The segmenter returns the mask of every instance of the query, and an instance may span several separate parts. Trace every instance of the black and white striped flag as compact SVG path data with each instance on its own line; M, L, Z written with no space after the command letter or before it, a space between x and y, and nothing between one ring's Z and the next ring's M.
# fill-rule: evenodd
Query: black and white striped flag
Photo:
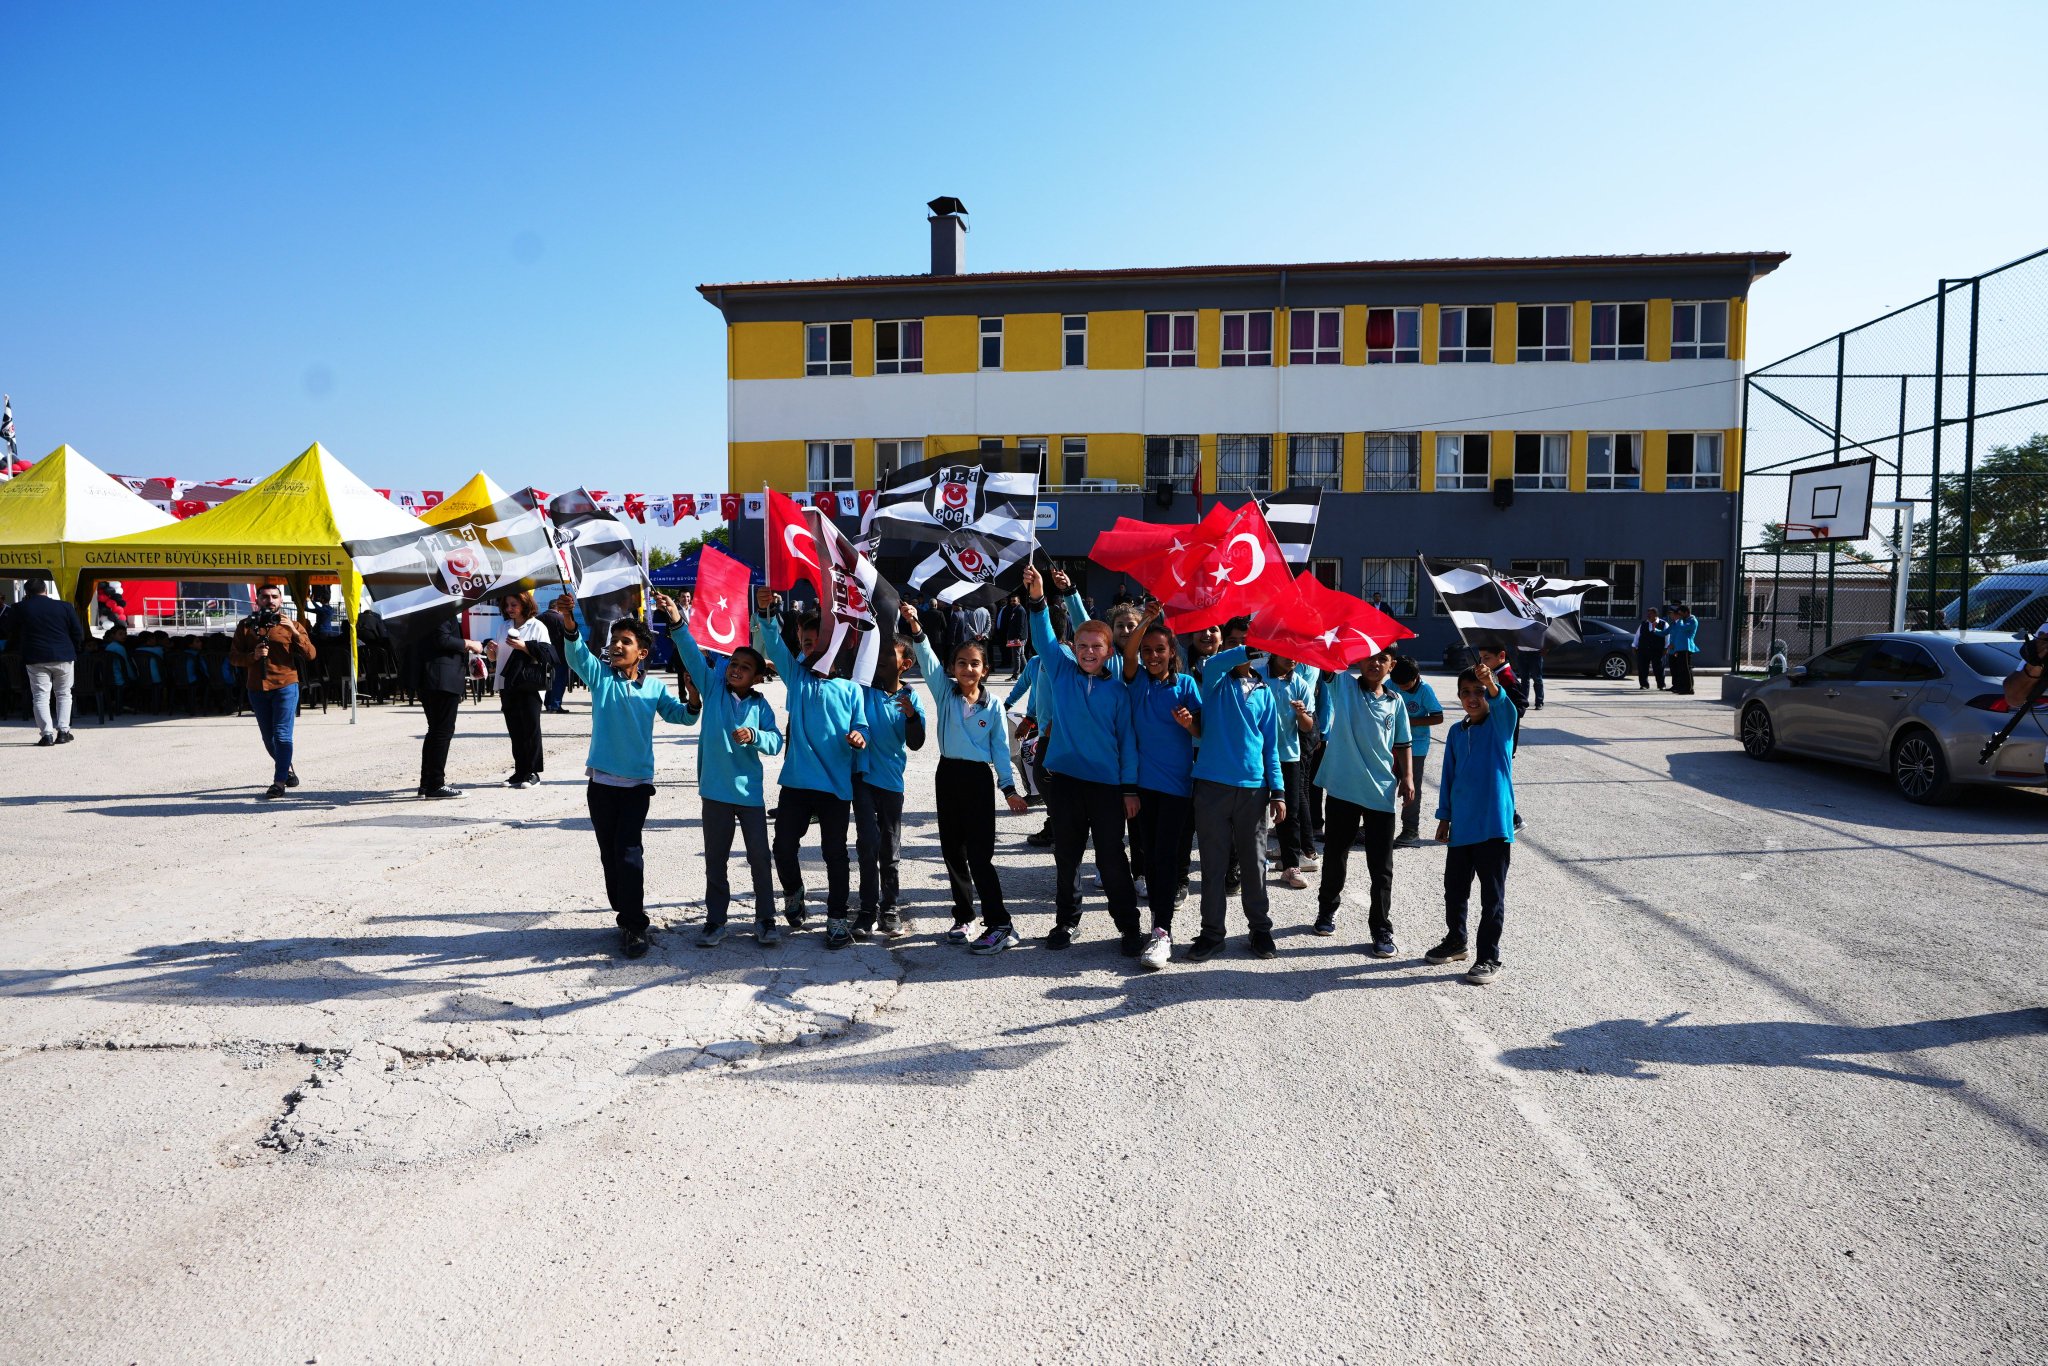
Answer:
M1443 561L1433 562L1423 556L1421 565L1466 645L1511 650L1541 648L1548 632L1550 619L1536 608L1516 581L1495 576L1484 566Z
M452 614L510 592L528 590L561 582L559 563L539 514L507 498L480 508L457 521L420 531L343 544L383 620L394 637L409 638Z
M563 555L585 626L594 641L607 640L611 621L637 614L633 595L644 592L646 579L639 551L628 526L600 505L587 490L579 488L550 499L547 509L556 545Z
M819 624L816 653L806 662L819 675L851 677L856 683L893 693L899 684L895 632L900 610L900 595L837 528L833 518L813 506L802 510L821 554L825 591L820 593Z
M1033 526L1008 518L987 523L982 531L962 531L944 541L911 571L907 584L913 590L932 592L941 602L971 607L982 605L992 606L1021 587L1023 569L1035 545Z
M1287 489L1257 500L1269 526L1285 555L1290 568L1297 573L1306 566L1311 554L1322 489L1314 487L1298 487Z
M1584 593L1589 590L1609 587L1605 580L1566 580L1535 576L1514 580L1529 600L1532 607L1548 621L1547 638L1550 644L1572 643L1582 639L1580 612Z
M11 396L0 396L0 440L6 443L10 460L18 459L17 433L11 409Z
M915 540L942 541L964 530L985 530L986 522L1021 521L1027 528L1034 525L1041 458L1038 454L1006 449L934 457L896 471L878 491L864 530L875 536L894 536Z

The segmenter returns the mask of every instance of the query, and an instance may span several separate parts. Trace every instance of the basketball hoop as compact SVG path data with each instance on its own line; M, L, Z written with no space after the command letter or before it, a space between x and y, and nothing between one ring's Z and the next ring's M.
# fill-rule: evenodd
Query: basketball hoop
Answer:
M1830 527L1826 524L1794 523L1781 523L1780 529L1786 543L1820 541L1830 540Z

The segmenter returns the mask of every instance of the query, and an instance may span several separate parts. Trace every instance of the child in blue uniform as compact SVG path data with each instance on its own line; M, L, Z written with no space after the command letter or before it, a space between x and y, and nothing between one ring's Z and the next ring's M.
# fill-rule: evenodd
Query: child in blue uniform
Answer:
M854 811L859 878L860 909L851 926L854 939L865 940L878 929L887 938L898 938L903 932L899 907L899 860L907 751L924 747L927 718L908 681L913 652L900 638L894 646L898 653L898 689L892 693L863 686L865 745L855 758Z
M1161 609L1154 605L1124 644L1124 676L1128 687L1137 753L1138 816L1136 845L1145 859L1144 876L1151 923L1150 934L1138 959L1144 968L1157 971L1170 961L1172 923L1179 891L1186 879L1193 808L1194 739L1201 707L1200 690L1192 677L1181 672L1178 645L1172 632L1160 621Z
M910 630L910 647L930 694L941 756L935 776L939 836L953 900L953 925L944 938L953 945L967 943L978 896L984 933L975 940L969 952L987 956L1005 951L1019 942L993 861L996 828L995 793L999 788L1011 813L1021 814L1028 808L1012 776L1005 714L987 688L988 660L986 646L976 639L961 640L952 648L950 678L923 632L917 610L906 605L902 614Z
M565 632L564 653L569 665L591 693L592 733L586 761L587 807L598 843L607 895L620 931L622 955L638 959L648 952L648 919L644 907L644 854L642 834L654 787L653 723L656 717L677 725L693 724L697 717L661 682L643 677L643 667L654 646L651 632L637 619L623 618L612 621L604 661L591 654L574 624Z
M757 940L767 946L779 940L761 758L781 751L781 737L771 703L753 689L767 675L764 655L744 645L727 658L709 660L695 639L677 603L658 593L654 602L669 621L686 683L694 683L704 714L699 740L698 784L702 801L702 829L706 870L706 920L696 942L702 947L716 947L726 934L730 897L728 868L735 829L741 834L754 892Z
M1217 652L1202 663L1202 740L1192 768L1194 815L1201 867L1201 933L1188 945L1188 960L1200 963L1223 946L1227 909L1226 872L1234 861L1243 873L1242 892L1252 955L1264 959L1275 955L1266 884L1266 817L1278 823L1286 816L1279 756L1279 709L1272 686L1248 667L1246 648L1241 644Z
M1358 662L1358 672L1331 677L1319 693L1317 723L1327 742L1317 780L1326 793L1326 857L1320 881L1316 935L1335 934L1335 918L1342 901L1354 838L1365 852L1370 883L1368 957L1391 958L1397 953L1392 928L1393 858L1398 806L1414 797L1410 769L1411 728L1404 699L1385 684L1394 659L1389 649Z
M1451 726L1446 737L1437 814L1436 841L1450 845L1445 874L1447 936L1424 956L1433 965L1467 958L1467 910L1472 881L1479 882L1481 905L1475 960L1465 980L1480 985L1493 983L1500 973L1499 944L1505 918L1505 885L1514 833L1513 759L1516 706L1489 667L1482 664L1459 675L1458 696L1465 719Z
M1444 717L1440 701L1431 686L1422 678L1419 666L1413 658L1402 656L1396 659L1389 681L1402 698L1408 713L1412 738L1411 769L1413 790L1401 805L1397 846L1413 846L1420 843L1419 824L1422 790L1432 730L1443 725Z
M1309 886L1304 873L1315 870L1319 862L1310 821L1307 787L1308 759L1317 742L1315 715L1320 669L1273 654L1253 667L1272 685L1279 710L1279 739L1286 818L1276 826L1280 846L1281 884L1300 890Z

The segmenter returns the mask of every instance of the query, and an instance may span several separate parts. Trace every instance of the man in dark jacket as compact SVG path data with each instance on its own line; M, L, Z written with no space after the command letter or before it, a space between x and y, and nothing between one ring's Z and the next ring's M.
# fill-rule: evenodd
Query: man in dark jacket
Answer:
M453 616L441 620L414 644L410 652L411 688L419 698L428 725L422 748L419 796L430 801L461 798L463 792L447 784L445 768L462 696L466 689L466 658L477 646L464 638Z
M1012 680L1017 677L1023 665L1024 654L1025 622L1023 610L1017 596L1012 594L1005 601L996 616L995 639L1000 661L1007 662Z
M19 640L32 694L34 715L40 732L39 747L72 742L74 737L70 729L75 664L85 635L77 614L66 604L47 596L48 580L31 578L25 585L27 596L0 617L0 635L11 641Z
M569 681L569 669L563 643L568 629L573 623L574 595L565 593L555 597L547 611L540 618L547 632L554 659L550 670L551 676L544 700L543 710L551 715L565 713L564 697Z

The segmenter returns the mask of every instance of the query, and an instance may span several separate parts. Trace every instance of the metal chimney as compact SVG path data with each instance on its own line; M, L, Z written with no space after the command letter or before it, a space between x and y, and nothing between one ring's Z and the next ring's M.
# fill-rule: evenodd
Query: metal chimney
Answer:
M935 276L962 274L965 262L966 206L956 198L943 196L928 202L931 249L930 273Z

